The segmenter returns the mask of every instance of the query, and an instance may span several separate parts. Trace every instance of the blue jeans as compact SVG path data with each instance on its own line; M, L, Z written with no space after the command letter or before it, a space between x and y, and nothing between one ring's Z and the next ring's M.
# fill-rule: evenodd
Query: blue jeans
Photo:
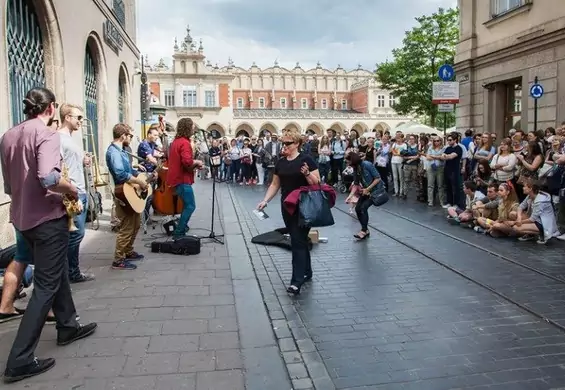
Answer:
M173 237L181 237L185 235L188 229L188 224L190 219L196 208L195 199L193 189L190 184L182 184L175 187L175 191L177 195L182 199L183 203L183 210L182 210L178 225L173 233Z
M79 194L79 199L82 203L83 209L82 213L74 217L74 223L78 230L70 232L68 250L67 254L69 269L69 279L72 280L80 277L79 258L79 250L82 239L83 240L85 233L85 228L88 204L88 198L87 194Z

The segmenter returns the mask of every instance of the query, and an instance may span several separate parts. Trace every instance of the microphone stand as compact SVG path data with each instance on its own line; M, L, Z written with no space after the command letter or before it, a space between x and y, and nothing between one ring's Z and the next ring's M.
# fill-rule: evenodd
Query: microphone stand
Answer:
M197 238L204 239L208 239L221 245L225 245L224 239L224 234L217 235L214 230L215 218L216 194L216 185L215 174L217 174L217 171L221 165L214 165L210 157L210 169L212 180L212 200L211 221L210 234L207 236L201 236ZM206 133L204 129L200 129L200 133L201 131L209 153L210 149L210 145L208 143Z

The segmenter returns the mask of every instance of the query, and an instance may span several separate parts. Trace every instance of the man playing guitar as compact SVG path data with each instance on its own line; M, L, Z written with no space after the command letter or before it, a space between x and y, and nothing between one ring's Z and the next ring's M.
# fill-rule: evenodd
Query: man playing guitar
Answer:
M177 125L177 132L174 140L170 146L168 156L169 171L167 177L167 185L174 188L175 192L183 201L183 209L177 226L173 234L173 239L184 237L188 229L188 223L192 214L196 209L194 193L192 187L194 180L194 169L202 168L203 162L199 160L195 160L191 139L194 132L194 124L191 118L181 118Z
M141 222L141 218L140 214L135 212L122 201L116 198L115 203L116 216L121 222L116 238L116 244L114 260L112 264L112 269L125 270L135 270L137 267L132 261L143 259L143 255L139 254L133 250L133 245L140 227ZM132 168L128 155L123 150L123 145L131 135L132 130L127 124L119 123L113 127L113 141L108 148L106 154L106 163L109 171L112 176L115 186L121 185L126 183L138 185L143 191L149 187L147 182L137 177L139 172Z

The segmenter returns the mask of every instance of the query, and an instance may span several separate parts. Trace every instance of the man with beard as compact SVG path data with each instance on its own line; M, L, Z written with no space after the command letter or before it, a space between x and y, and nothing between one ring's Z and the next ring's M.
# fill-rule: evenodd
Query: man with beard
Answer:
M69 242L68 220L63 202L63 195L77 199L78 191L74 184L61 176L61 144L59 134L50 128L57 106L53 92L45 88L34 88L28 92L24 101L24 112L28 119L5 133L0 144L0 152L5 194L11 196L10 221L30 246L33 252L35 269L33 293L20 325L7 361L4 382L14 382L43 373L54 366L55 359L37 359L34 354L48 313L52 305L57 325L57 345L66 345L92 334L97 326L95 322L82 327L76 320L76 313L68 277L65 273L67 269L67 254Z

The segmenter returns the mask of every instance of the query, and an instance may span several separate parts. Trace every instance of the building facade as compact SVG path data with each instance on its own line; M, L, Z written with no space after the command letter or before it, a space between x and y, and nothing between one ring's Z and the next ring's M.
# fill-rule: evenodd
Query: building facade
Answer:
M339 132L352 129L360 133L376 130L388 130L411 119L397 115L393 108L394 98L389 92L381 89L375 80L373 72L358 68L349 72L340 67L332 71L324 68L318 63L315 69L305 70L297 63L294 69L286 69L275 62L272 67L263 70L254 64L248 69L235 66L230 59L225 67L214 66L205 58L202 40L198 43L191 37L189 27L186 36L180 45L175 41L172 67L168 67L162 58L155 66L148 66L146 70L154 100L167 107L166 120L173 123L183 117L191 117L200 128L216 136L257 135L266 130L272 133L280 133L283 129L294 127L304 133L323 134L329 127Z
M530 97L529 90L537 76L546 93L538 100L537 130L555 126L565 120L565 7L562 0L503 0L475 1L459 0L460 18L460 40L457 47L456 62L456 76L460 84L460 103L457 108L457 127L496 132L502 137L512 128L534 131L534 99Z
M116 122L125 122L133 125L140 112L139 84L139 51L136 45L136 25L135 0L1 0L0 24L4 30L0 44L0 66L0 134L24 119L22 102L27 91L36 86L43 86L53 90L59 103L66 102L84 107L86 119L83 133L76 135L76 141L91 151L97 151L99 160L112 138L111 129ZM13 227L8 223L9 197L0 193L0 247L13 241Z

